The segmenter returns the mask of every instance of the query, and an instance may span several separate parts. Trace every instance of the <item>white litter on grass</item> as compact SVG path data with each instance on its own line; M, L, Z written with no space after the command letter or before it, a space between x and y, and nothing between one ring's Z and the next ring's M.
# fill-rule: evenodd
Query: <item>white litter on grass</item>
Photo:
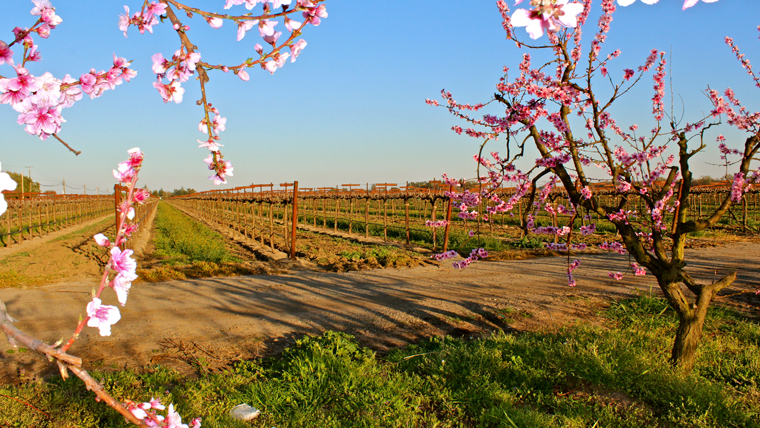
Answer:
M243 403L234 407L230 412L230 416L236 419L247 421L257 418L261 413L257 408L252 407L245 403Z

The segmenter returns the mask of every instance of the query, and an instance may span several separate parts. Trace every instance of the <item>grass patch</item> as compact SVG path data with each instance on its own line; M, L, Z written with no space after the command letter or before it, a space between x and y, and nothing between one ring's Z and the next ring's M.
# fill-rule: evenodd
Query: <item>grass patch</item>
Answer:
M155 250L152 256L160 261L159 265L148 268L138 269L137 273L140 280L152 282L210 277L246 275L260 273L260 270L243 265L240 259L229 253L224 237L189 217L174 207L164 202L159 202L154 223L155 232L153 239Z
M201 415L204 427L659 427L759 427L760 326L756 323L726 309L716 308L710 311L695 371L687 376L671 368L666 360L676 319L661 299L642 297L614 303L605 313L607 321L604 327L576 326L549 332L532 332L516 335L501 333L479 340L435 338L398 350L382 358L342 333L328 332L319 337L303 339L277 357L261 361L241 361L218 373L204 373L193 380L163 367L153 367L141 375L128 371L95 374L118 399L147 400L154 396L176 405L186 421ZM0 386L0 394L20 399L47 413L49 417L13 400L3 399L0 426L36 426L127 427L123 419L103 404L96 403L78 380L62 381L56 378L48 383L23 383L17 386ZM226 415L231 407L244 402L262 410L262 415L251 423L232 420Z
M154 223L155 230L154 243L156 248L155 255L163 259L164 264L180 263L207 262L218 263L235 260L229 253L226 248L224 238L204 225L192 219L177 209L164 202L159 202Z

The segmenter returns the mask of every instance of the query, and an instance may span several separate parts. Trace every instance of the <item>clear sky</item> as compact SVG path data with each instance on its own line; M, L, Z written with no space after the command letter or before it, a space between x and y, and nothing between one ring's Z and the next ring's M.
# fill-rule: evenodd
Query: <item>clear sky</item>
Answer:
M451 91L459 102L487 102L492 96L504 65L516 70L523 51L506 41L494 0L448 0L363 2L354 0L327 0L328 18L303 32L308 45L297 61L272 74L260 69L249 69L250 81L245 83L231 74L211 73L208 98L227 119L227 131L222 133L225 157L236 167L226 187L298 180L303 188L358 183L421 181L440 177L443 172L453 177L474 177L477 140L451 132L451 125L466 126L443 109L425 105L425 98L440 99L441 88ZM76 158L54 139L41 141L16 124L17 113L7 105L0 105L0 161L4 170L28 173L49 189L60 191L63 178L69 190L113 188L111 171L131 147L140 146L147 155L140 183L170 191L181 186L204 190L214 188L203 160L208 152L197 147L202 109L194 104L200 92L194 79L183 84L187 91L182 104L164 104L152 85L151 56L158 51L169 57L180 46L175 32L166 24L154 27L154 34L141 34L132 26L126 39L116 24L125 3L134 11L142 5L140 1L51 0L64 22L39 44L43 62L28 66L33 75L49 71L59 78L68 73L76 77L92 69L108 69L113 53L131 60L138 77L95 100L84 99L62 113L66 121L59 136L84 153ZM723 0L681 11L682 0L663 0L652 6L637 2L616 12L603 55L619 47L623 53L609 68L616 81L622 77L622 69L640 66L652 48L670 52L676 116L685 110L684 121L695 121L712 107L702 92L709 86L722 92L729 85L752 111L760 109L760 94L722 39L731 35L743 51L760 68L760 0ZM207 62L236 64L255 55L253 45L261 41L255 30L238 43L230 21L216 31L197 18L189 21L191 38ZM648 74L638 90L621 101L614 112L619 125L638 124L641 129L651 129L652 74ZM32 25L31 0L2 0L0 19L0 40L9 41L12 27ZM718 159L713 148L695 161L696 175L722 175L721 169L708 165ZM223 0L196 0L187 4L222 13ZM584 33L587 42L594 36L596 16L592 15ZM736 140L743 137L724 126L719 132ZM13 75L8 65L1 65L0 75ZM527 41L525 29L515 29Z

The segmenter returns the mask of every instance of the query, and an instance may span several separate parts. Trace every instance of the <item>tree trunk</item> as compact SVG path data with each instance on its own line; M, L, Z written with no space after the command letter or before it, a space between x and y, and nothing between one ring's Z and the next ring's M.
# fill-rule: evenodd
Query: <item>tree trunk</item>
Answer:
M706 312L698 309L693 309L684 314L679 313L679 323L671 355L671 363L680 368L686 373L690 372L694 366L696 358L696 351L700 341L705 320Z
M731 284L736 278L736 272L724 276L720 281L705 285L698 284L687 274L679 269L672 269L666 272L659 271L658 282L670 305L678 314L679 322L671 355L671 363L688 373L693 369L696 358L696 351L700 342L703 328L708 308L717 293ZM694 304L688 301L681 285L682 282L696 297ZM671 278L680 277L680 282Z

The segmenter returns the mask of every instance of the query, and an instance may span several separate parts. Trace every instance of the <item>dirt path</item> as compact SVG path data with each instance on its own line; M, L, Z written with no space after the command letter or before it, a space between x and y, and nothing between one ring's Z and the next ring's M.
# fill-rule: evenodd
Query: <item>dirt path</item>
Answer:
M260 356L280 349L302 334L317 334L329 329L352 333L363 343L380 352L430 335L443 334L473 336L498 328L521 330L575 322L595 322L594 310L605 305L609 298L629 297L639 290L657 289L652 277L627 276L620 282L607 278L607 271L626 271L626 257L607 253L580 255L581 266L577 271L578 287L566 287L565 258L549 258L503 262L480 262L461 272L447 265L397 270L387 269L342 273L298 271L285 275L267 275L136 284L111 337L100 337L95 329L87 328L70 352L85 359L87 369L165 364L193 372L193 364L213 370L234 359ZM53 284L30 290L0 289L0 299L6 303L10 314L19 320L17 327L38 338L51 342L69 336L85 307L94 283ZM739 278L729 292L757 290L760 286L760 243L736 243L724 246L688 250L692 276L707 282L733 269L739 270ZM52 366L31 353L8 355L8 343L0 339L0 382L14 382L20 369L36 374ZM756 311L760 306L760 298L749 292L723 300ZM107 304L118 304L110 291L103 300Z

